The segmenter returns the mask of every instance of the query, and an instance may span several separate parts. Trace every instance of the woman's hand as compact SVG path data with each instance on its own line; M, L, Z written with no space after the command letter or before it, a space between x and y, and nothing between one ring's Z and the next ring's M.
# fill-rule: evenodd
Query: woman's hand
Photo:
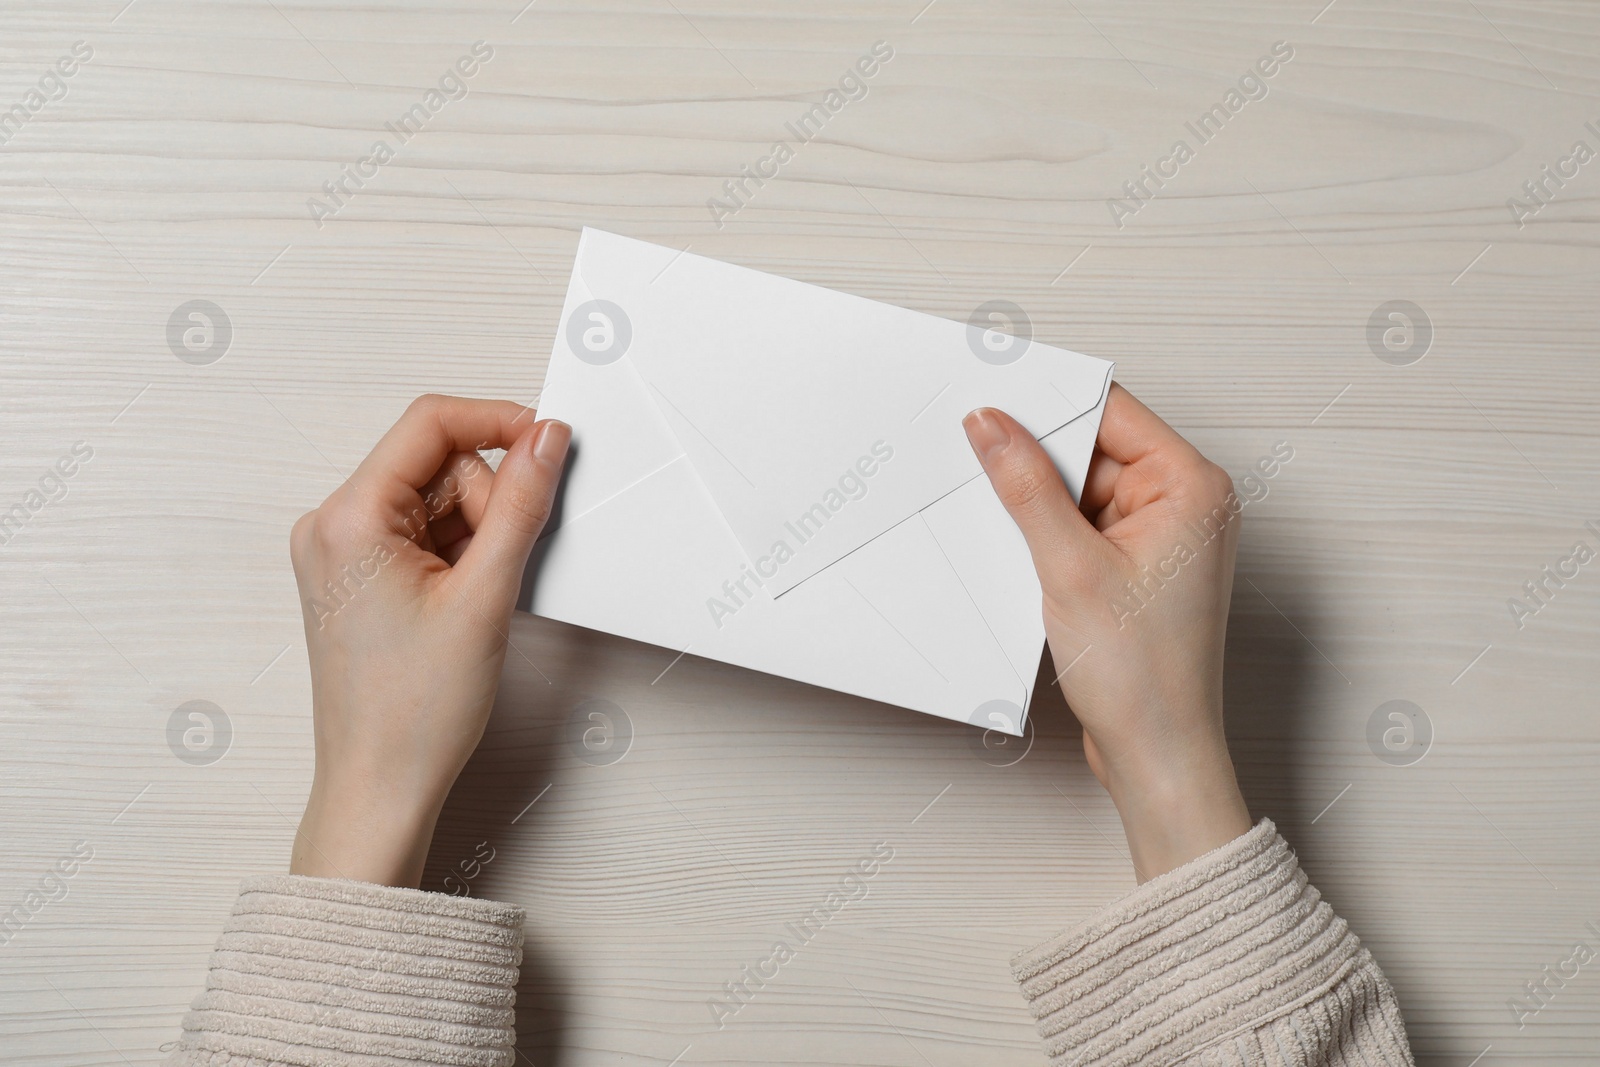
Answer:
M1223 653L1241 508L1228 476L1125 390L1113 384L1079 510L1046 452L1026 430L1005 414L986 407L970 413L963 425L1000 499L1025 535L1041 582L1046 635L1064 695L1084 728L1085 758L1118 807L1140 882L1170 870L1246 832L1251 824L1225 743L1222 700Z
M345 484L293 526L290 551L302 600L312 679L316 766L311 795L294 845L291 873L418 887L437 816L452 785L481 738L496 694L508 641L508 627L529 553L549 516L571 433L566 424L536 421L530 410L511 402L425 396L414 402ZM505 448L498 471L490 469L478 450Z

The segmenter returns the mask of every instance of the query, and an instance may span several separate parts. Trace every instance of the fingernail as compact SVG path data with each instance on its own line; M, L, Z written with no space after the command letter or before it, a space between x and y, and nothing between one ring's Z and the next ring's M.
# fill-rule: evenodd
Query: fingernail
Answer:
M981 462L987 463L1010 443L1011 435L1005 424L999 419L996 411L991 408L979 408L968 414L963 422L970 443Z
M570 426L557 420L549 420L539 425L533 448L534 457L542 463L559 466L563 460L568 449L571 435Z

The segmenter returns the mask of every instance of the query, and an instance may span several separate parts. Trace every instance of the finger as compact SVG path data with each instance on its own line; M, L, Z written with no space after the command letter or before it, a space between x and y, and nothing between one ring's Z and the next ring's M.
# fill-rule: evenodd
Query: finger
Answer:
M452 453L508 447L529 429L524 406L508 401L462 398L429 394L416 399L360 465L351 480L385 488L394 482L419 489L432 479Z
M461 558L486 507L494 471L477 452L453 452L439 473L422 489L409 513L413 521L406 524L408 530L415 528L415 520L424 520L426 533L419 543L453 567Z
M420 491L420 499L431 519L436 522L448 515L459 514L471 529L475 529L480 521L487 503L494 472L482 456L475 452L457 452L450 455L441 469Z
M1080 509L1092 518L1113 501L1117 480L1126 466L1097 447L1092 456L1080 502Z
M430 524L429 530L434 553L453 566L464 552L473 531L461 513L456 510Z
M1112 489L1117 511L1121 517L1131 516L1155 500L1170 496L1182 496L1191 489L1197 472L1209 466L1199 451L1186 439L1119 384L1112 383L1097 440L1097 448L1123 463ZM1112 524L1102 511L1095 524L1103 530Z
M529 553L550 515L572 431L565 423L549 420L537 424L509 449L494 477L484 515L457 567L496 613L508 614L516 601Z
M1159 456L1163 453L1175 453L1184 456L1198 456L1198 451L1181 435L1119 384L1113 381L1106 399L1106 414L1102 415L1098 444L1102 451L1121 464L1135 464L1148 456Z
M1114 499L1094 517L1093 522L1096 529L1104 533L1121 521L1124 517L1115 499Z
M968 415L963 424L971 444L999 498L1025 537L1041 580L1049 587L1052 579L1080 579L1092 571L1105 547L1102 539L1078 507L1050 457L1029 432L1008 415L993 408L979 408Z

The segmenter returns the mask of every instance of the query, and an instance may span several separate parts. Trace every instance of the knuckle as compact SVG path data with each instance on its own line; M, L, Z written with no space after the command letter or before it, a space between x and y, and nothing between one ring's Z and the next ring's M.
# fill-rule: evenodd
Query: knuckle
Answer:
M446 399L443 395L434 393L427 393L417 396L408 406L406 414L414 417L425 418L436 417L441 411L444 406Z
M316 524L317 510L312 510L300 516L292 526L289 539L291 559L297 561L303 559L310 550Z
M311 525L307 546L309 551L326 557L338 554L350 548L362 532L359 510L341 493L336 493L316 512L314 521Z
M344 542L343 530L346 524L341 519L337 512L330 512L315 524L311 541L312 555L327 556L337 552Z
M1194 476L1194 480L1206 502L1213 505L1223 503L1234 492L1232 478L1219 464L1200 458Z
M1192 459L1185 461L1175 471L1185 496L1190 499L1196 508L1207 510L1222 504L1233 490L1232 480L1224 468L1198 455Z
M1205 461L1205 465L1208 471L1208 476L1213 492L1220 498L1224 499L1234 492L1232 477L1226 469L1211 461Z
M1194 514L1224 526L1236 520L1240 511L1232 479L1226 470L1211 461L1199 459L1184 481L1191 487L1189 494Z
M442 394L432 393L425 393L417 396L411 403L411 407L424 410L437 406L443 399Z

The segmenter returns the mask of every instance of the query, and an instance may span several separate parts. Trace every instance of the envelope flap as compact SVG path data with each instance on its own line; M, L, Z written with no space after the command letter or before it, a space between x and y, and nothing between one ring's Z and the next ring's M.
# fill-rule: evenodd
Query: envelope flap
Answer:
M576 265L585 299L564 311L564 337L581 361L600 367L623 361L635 371L772 596L787 591L982 473L959 422L968 411L984 405L1005 409L1038 438L1093 410L1103 395L1112 365L1102 360L615 235L586 229Z
M670 428L655 410L648 387L625 358L628 337L616 334L616 315L597 302L584 277L585 249L599 231L585 230L572 274L542 391L536 403L540 418L560 419L581 430L572 441L559 498L561 504L547 525L548 532L576 520L684 454Z

